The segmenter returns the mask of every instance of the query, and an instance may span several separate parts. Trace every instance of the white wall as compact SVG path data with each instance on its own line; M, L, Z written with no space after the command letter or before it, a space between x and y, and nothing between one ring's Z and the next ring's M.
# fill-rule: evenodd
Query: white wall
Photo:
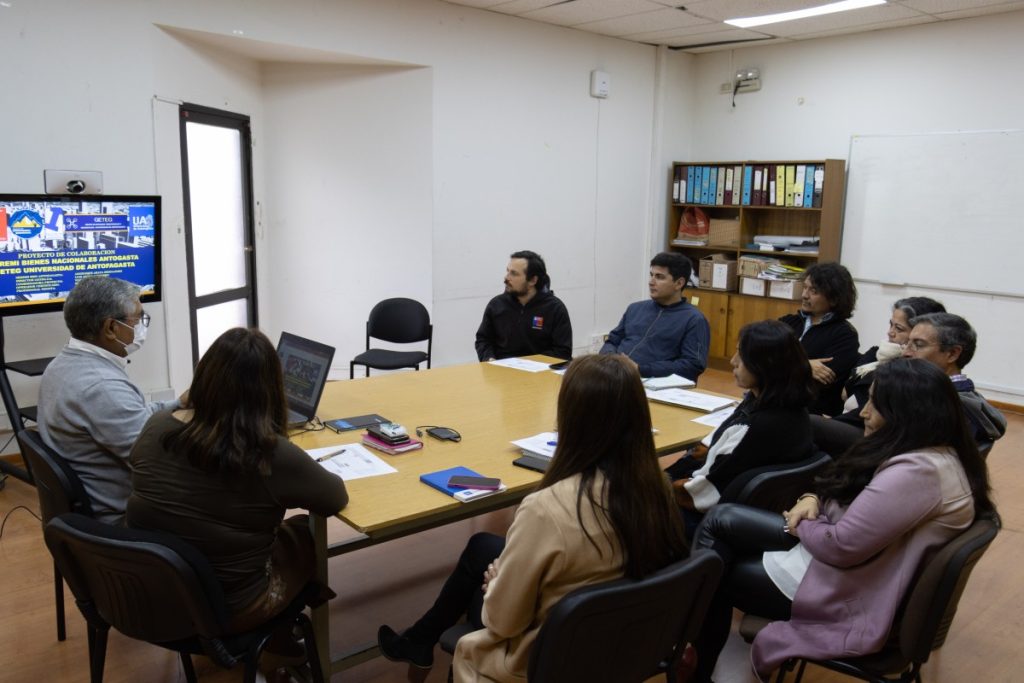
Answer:
M0 166L0 187L5 192L40 191L42 168L101 169L108 193L161 193L164 197L164 304L150 305L155 329L129 371L146 391L183 390L190 373L176 105L184 101L246 114L252 118L261 325L273 335L286 327L337 345L335 368L342 371L361 345L365 316L374 301L397 294L421 298L433 312L437 364L471 361L475 328L487 299L499 292L507 256L514 249L531 248L546 256L556 291L570 307L578 349L615 324L626 302L642 297L645 261L660 246L662 227L651 224L663 205L660 144L686 138L687 122L668 118L655 137L654 110L660 85L655 48L430 0L248 1L156 0L152 2L41 0L0 7L0 57L9 101L39 102L39 106L5 107L0 115L5 132L4 157L18 161ZM56 352L67 338L59 314L6 321L8 358ZM612 97L601 102L588 96L589 72L597 67L612 75ZM323 205L343 210L324 237L310 237ZM21 401L34 401L35 383L16 384ZM87 31L89 49L67 38ZM669 69L692 59L670 54ZM385 249L369 248L367 240L390 245ZM685 93L688 83L671 83Z
M1007 68L1024 62L1024 12L1013 13L795 43L700 55L697 59L693 158L756 159L848 158L851 135L1021 128L1024 93L1007 79ZM1008 375L1005 361L1019 355L1014 345L1024 319L1024 303L1020 299L957 293L959 287L971 289L970 268L984 267L984 252L1000 245L980 245L976 254L965 255L965 270L949 275L949 290L913 290L861 281L859 306L853 321L860 333L863 347L882 339L892 301L908 294L928 295L943 301L950 311L963 315L979 330L979 352L968 371L989 396L1019 403L1024 395L1024 379L1018 363ZM764 87L759 92L737 95L735 109L730 106L730 95L718 95L719 84L729 80L733 67L759 66ZM905 258L928 258L928 225L902 225L900 229L915 230L921 235L921 250ZM970 203L965 201L965 217L970 217Z

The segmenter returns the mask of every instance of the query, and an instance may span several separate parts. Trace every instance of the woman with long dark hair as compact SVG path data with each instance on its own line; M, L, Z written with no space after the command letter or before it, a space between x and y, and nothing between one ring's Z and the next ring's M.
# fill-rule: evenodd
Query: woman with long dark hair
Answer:
M868 403L864 406L865 435L818 479L815 492L805 494L783 515L737 505L720 505L705 518L694 542L694 548L711 548L721 555L727 566L699 639L697 681L709 682L715 663L728 635L733 607L776 620L757 635L752 652L754 669L763 678L790 657L828 658L876 653L885 643L897 609L922 559L968 527L978 515L995 515L985 465L970 434L960 401L948 376L927 361L898 359L878 367Z
M433 649L443 631L465 615L478 630L460 639L453 664L456 680L478 679L508 681L525 679L530 648L548 612L560 598L578 587L622 577L641 578L686 555L681 525L666 480L657 465L648 405L637 369L626 359L616 355L584 356L573 361L564 376L558 399L558 445L538 490L523 500L505 539L487 533L473 536L434 605L415 624L400 635L387 626L381 626L377 637L384 656L428 669L433 663Z
M747 392L740 406L692 454L679 460L666 470L672 479L676 500L684 510L688 534L692 535L705 511L718 502L721 494L733 479L752 468L797 461L810 457L814 450L807 406L811 399L812 386L811 369L802 347L793 332L780 321L768 320L749 324L741 328L737 350L731 361L736 385Z
M287 606L314 575L314 546L306 515L293 516L282 522L286 508L304 508L323 515L336 514L348 501L343 481L316 464L304 451L286 439L287 410L280 361L273 345L259 330L236 328L223 333L210 347L196 366L187 408L156 413L145 426L130 455L133 490L127 505L127 524L131 527L168 532L192 544L209 559L225 593L233 630L242 631L262 623Z

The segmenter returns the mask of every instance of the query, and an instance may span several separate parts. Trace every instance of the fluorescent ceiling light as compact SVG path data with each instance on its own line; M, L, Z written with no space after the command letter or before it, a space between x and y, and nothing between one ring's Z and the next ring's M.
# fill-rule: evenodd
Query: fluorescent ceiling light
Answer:
M885 4L886 0L842 0L844 1L794 11L751 17L725 20L724 23L742 28L746 28L775 23L858 9L876 5Z

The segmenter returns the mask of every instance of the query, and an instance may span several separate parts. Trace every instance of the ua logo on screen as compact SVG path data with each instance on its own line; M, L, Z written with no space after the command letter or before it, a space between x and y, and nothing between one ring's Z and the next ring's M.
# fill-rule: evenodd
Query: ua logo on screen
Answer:
M131 218L132 224L132 228L137 229L152 229L155 224L154 216L150 214L144 215L133 215Z
M543 326L544 318L541 316L534 316L532 319L532 329L538 330L542 330Z
M27 239L37 236L40 232L44 224L44 220L40 214L31 210L26 209L14 212L8 220L8 225L17 237Z

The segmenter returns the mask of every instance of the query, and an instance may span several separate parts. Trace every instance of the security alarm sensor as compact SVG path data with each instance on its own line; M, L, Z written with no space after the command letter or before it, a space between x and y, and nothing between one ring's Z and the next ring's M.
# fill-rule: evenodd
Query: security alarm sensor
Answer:
M103 190L102 172L94 171L75 171L46 169L44 173L44 185L46 194L68 194L101 195Z
M590 96L603 99L608 97L610 92L610 78L607 73L597 70L591 71L590 88Z

